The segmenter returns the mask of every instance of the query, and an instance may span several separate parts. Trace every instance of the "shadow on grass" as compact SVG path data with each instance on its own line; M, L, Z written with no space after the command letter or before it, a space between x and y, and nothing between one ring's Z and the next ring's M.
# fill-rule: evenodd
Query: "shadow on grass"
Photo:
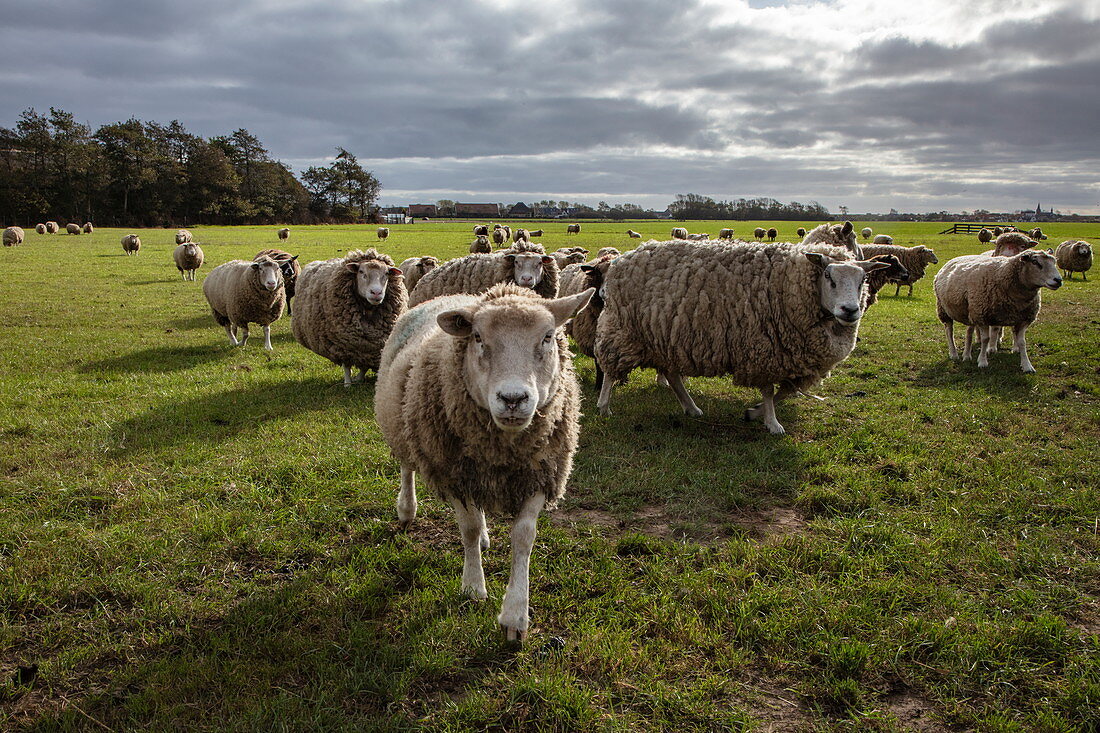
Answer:
M1031 401L1035 398L1032 394L1034 376L1023 373L1020 368L1020 358L1018 354L1003 350L989 356L989 367L979 368L976 363L976 349L970 361L953 362L945 356L939 360L926 366L918 372L913 382L918 387L941 389L976 389L1015 401Z
M153 372L164 373L189 369L224 357L225 351L221 344L212 343L208 345L196 346L177 346L157 347L131 352L115 357L90 362L81 366L79 371L83 373L92 373Z
M217 325L210 313L208 312L202 314L185 318L179 318L169 321L169 326L177 330L192 330L207 329L215 330L224 335L224 329Z
M163 279L152 280L136 281L127 281L125 285L132 286L155 285L162 285L172 280L165 278Z

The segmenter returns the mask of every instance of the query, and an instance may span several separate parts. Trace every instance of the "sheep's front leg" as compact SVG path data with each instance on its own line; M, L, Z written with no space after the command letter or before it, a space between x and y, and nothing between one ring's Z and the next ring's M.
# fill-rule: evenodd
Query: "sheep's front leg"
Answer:
M772 434L785 434L785 429L778 421L775 415L775 406L774 385L768 385L761 388L762 403L746 411L746 419L756 419L762 416L764 424Z
M949 321L944 324L947 341L949 358L953 361L959 361L959 354L954 341L953 327L954 321Z
M417 499L415 485L415 470L401 465L400 486L396 504L398 517L401 529L407 530L415 519L417 511Z
M698 408L687 391L681 376L675 372L668 372L666 376L668 384L678 399L685 414L692 417L699 417L703 414L702 410Z
M1014 326L1013 333L1014 342L1020 355L1020 364L1021 368L1024 373L1033 373L1036 371L1030 361L1027 353L1025 332L1027 328L1027 323Z
M975 327L970 325L967 329L965 343L962 355L962 361L969 361L972 354L972 349L975 332Z
M471 506L464 506L459 499L451 499L451 503L456 513L464 550L464 563L462 577L462 592L475 600L483 600L487 598L487 594L481 556L482 548L482 540L487 534L484 515L482 511Z
M231 324L227 324L225 327L226 332L232 346L238 346L238 341L236 337L236 327Z
M344 374L344 378L343 383L346 388L348 388L352 385L353 381L352 372L352 367L348 366L343 366Z
M249 328L247 322L241 326L241 333L242 335L239 341L240 346L245 346L249 337Z
M608 378L605 372L597 403L598 410L601 416L606 417L610 416L612 413L610 406L610 401L613 384L613 380Z
M271 342L271 330L270 325L263 325L264 341L264 349L268 351L272 351L273 349Z
M981 369L989 366L988 355L994 334L994 327L977 326L977 331L979 338L979 351L977 365Z
M545 497L540 493L527 499L515 518L511 529L512 561L511 573L498 620L508 641L520 641L525 638L529 624L529 564L535 538L537 518L545 502Z

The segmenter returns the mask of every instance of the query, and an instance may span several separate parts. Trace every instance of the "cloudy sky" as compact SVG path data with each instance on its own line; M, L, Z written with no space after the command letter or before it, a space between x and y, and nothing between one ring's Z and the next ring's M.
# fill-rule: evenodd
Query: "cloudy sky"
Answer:
M23 108L61 107L94 126L133 117L164 122L178 118L193 133L209 136L245 127L261 138L272 154L298 170L331 158L338 144L354 152L383 181L383 202L559 200L630 202L662 209L677 193L693 192L721 199L757 196L849 206L852 211L1014 210L1042 204L1065 211L1100 213L1100 0L832 0L445 0L0 0L6 32L0 74L0 126L12 126Z

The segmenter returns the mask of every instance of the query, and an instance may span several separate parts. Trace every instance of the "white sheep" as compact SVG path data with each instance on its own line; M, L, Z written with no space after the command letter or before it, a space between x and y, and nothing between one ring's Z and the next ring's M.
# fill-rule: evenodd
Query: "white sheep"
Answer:
M132 255L137 255L141 246L140 238L135 234L129 234L121 237L121 245L124 252L127 256Z
M566 234L579 234L581 230L581 224L577 223L567 225Z
M409 301L409 308L434 297L460 293L480 293L501 282L511 282L534 290L543 297L551 298L557 296L559 271L554 258L546 254L541 244L523 241L491 255L474 254L452 260L432 270L420 280Z
M672 239L688 240L688 229L681 227L674 227L671 231L671 235Z
M24 230L20 227L16 226L12 226L5 229L2 236L2 242L3 246L15 246L23 243L25 238Z
M860 232L862 236L865 240L871 237L873 230L869 227L865 227ZM877 243L877 237L876 240Z
M1069 279L1073 279L1073 272L1081 272L1084 280L1087 281L1087 272L1093 265L1093 250L1088 242L1081 240L1067 240L1058 245L1055 254L1058 267L1062 270Z
M173 252L173 260L183 280L195 281L197 276L197 270L204 262L204 253L199 244L191 241L177 245Z
M631 229L627 229L627 234L629 238L641 238L641 234Z
M399 266L405 278L405 286L408 293L411 293L413 289L422 277L427 273L439 265L439 261L435 256L411 257L401 262Z
M893 244L893 239L891 235L878 234L880 235L875 235L872 244L882 244L889 245Z
M290 233L290 228L282 228L277 231L278 240L284 241L288 240Z
M177 231L175 238L175 243L179 245L194 241L193 240L193 235L189 230L181 229Z
M282 316L285 303L285 291L281 269L278 263L269 257L262 256L253 261L232 260L214 268L204 280L203 291L216 322L224 327L232 345L246 346L249 335L248 323L257 323L262 326L264 334L264 349L271 351L270 324ZM242 330L243 336L238 342L237 335L238 326Z

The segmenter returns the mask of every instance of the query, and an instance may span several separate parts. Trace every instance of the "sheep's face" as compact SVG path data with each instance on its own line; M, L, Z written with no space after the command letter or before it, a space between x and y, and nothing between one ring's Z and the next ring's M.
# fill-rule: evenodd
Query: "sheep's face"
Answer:
M421 271L421 275L425 274L435 268L438 264L438 260L434 257L427 256L429 257L422 257L417 264L417 268Z
M437 319L439 326L450 335L466 341L463 361L464 383L474 403L489 412L495 426L504 432L520 432L529 426L537 411L545 406L557 392L559 384L560 350L566 348L565 337L557 329L588 303L594 291L590 289L580 294L551 300L535 300L525 295L506 295L465 308L441 313Z
M922 261L926 264L936 264L939 262L934 250L921 245L916 248L919 253L920 253Z
M1016 256L1022 260L1024 265L1021 271L1021 281L1025 284L1035 288L1046 287L1052 289L1058 289L1062 283L1062 279L1059 273L1054 255L1051 250L1041 251L1028 250Z
M1083 258L1092 256L1091 246L1085 242L1079 242L1074 246L1074 250L1077 256Z
M896 256L892 255L880 255L871 259L871 261L884 262L889 266L885 273L887 279L896 280L905 280L910 276L908 271Z
M183 254L189 257L193 258L198 256L198 248L196 244L190 243L186 243L183 250Z
M869 238L872 234L873 233L872 229L868 228L863 228L865 229L861 230L861 234L865 240L866 239Z
M262 287L272 292L282 285L282 272L277 262L268 258L263 259L258 261L251 262L251 268L258 273L259 281Z
M285 260L279 261L280 269L285 283L292 284L296 281L295 262L299 256L295 255L289 260Z
M504 256L513 266L513 281L520 286L533 289L541 283L545 266L554 262L554 258L550 256L531 253L522 253L516 254L510 253Z
M862 315L861 307L863 286L868 272L889 267L887 263L879 261L855 261L835 260L823 254L810 252L805 255L819 271L818 282L820 307L838 322L845 325L857 324Z
M345 267L355 274L355 290L358 295L372 305L380 305L385 298L391 275L401 274L401 270L376 260L369 261L353 262L346 263Z

